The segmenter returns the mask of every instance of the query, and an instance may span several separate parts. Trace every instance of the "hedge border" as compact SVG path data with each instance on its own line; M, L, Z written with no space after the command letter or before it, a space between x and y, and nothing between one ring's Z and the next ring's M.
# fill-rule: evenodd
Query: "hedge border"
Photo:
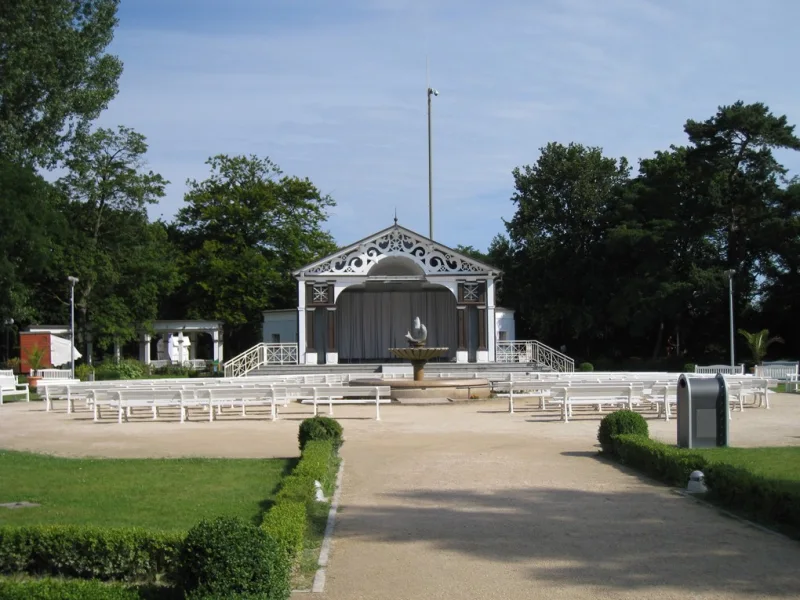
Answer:
M136 528L109 528L69 525L35 525L31 526L0 526L0 573L8 575L23 573L36 576L48 575L89 579L128 581L153 581L162 576L168 579L176 573L180 548L184 537L181 533L153 531Z
M620 462L672 486L686 487L691 471L699 470L703 472L708 491L704 498L722 507L729 509L750 520L775 528L792 537L800 538L800 489L794 484L757 475L743 468L722 462L714 462L691 450L674 447L642 436L627 434L614 436L612 456Z
M330 494L335 483L338 463L335 444L330 440L310 440L305 445L301 453L301 457L291 474L284 479L275 499L275 503L263 516L261 527L283 547L293 561L297 561L303 552L306 534L310 525L310 510L316 501L315 481L320 481L326 494Z

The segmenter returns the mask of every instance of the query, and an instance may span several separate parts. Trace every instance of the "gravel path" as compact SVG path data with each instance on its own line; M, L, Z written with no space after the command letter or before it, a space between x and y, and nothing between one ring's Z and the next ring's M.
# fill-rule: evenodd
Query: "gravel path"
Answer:
M555 422L555 416L523 411L510 417L502 401L453 406L385 407L378 423L369 407L337 407L336 414L346 429L343 453L347 460L342 499L327 576L326 593L312 596L326 600L543 599L709 599L800 598L800 544L746 525L596 457L595 436L599 416L588 413L567 424ZM46 414L39 403L0 406L0 446L66 455L125 456L295 456L298 421L309 414L307 407L293 406L274 424L263 414L243 421L232 415L213 423L151 422L146 414L127 424L94 424L86 411L70 416L61 412ZM800 396L776 396L772 410L752 409L734 415L732 441L742 446L800 444ZM676 423L650 420L652 436L674 441Z

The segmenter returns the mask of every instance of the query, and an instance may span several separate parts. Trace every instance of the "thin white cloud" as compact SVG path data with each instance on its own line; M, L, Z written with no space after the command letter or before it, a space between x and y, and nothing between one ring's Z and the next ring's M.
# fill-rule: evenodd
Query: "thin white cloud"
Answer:
M683 140L682 125L687 118L707 119L719 105L739 100L760 100L800 122L796 101L800 85L783 73L773 47L780 38L786 56L798 53L792 27L800 12L793 3L763 2L768 18L743 0L678 1L667 3L639 0L484 1L347 0L329 25L321 18L280 27L259 2L253 2L253 18L266 19L263 34L249 21L243 32L207 28L127 27L123 18L114 47L126 64L119 96L102 118L104 125L127 124L147 135L150 145L149 165L172 181L168 197L152 214L171 215L180 207L186 178L203 179L207 175L206 157L219 153L268 155L288 173L308 177L338 201L329 225L338 242L347 243L390 223L396 206L403 225L427 232L427 145L425 57L430 56L431 84L441 92L433 101L434 183L436 233L443 243L485 247L512 213L512 168L535 162L540 147L553 140L603 146L610 155L625 155L632 161Z

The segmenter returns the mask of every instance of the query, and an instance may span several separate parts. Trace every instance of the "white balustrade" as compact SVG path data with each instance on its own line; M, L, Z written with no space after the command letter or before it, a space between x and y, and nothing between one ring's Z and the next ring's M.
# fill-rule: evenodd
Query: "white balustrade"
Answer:
M560 352L536 340L497 340L496 345L496 363L535 363L552 371L561 372L574 372L574 360Z
M240 377L257 368L264 365L275 365L298 364L298 345L291 343L260 343L225 363L224 368L225 377Z

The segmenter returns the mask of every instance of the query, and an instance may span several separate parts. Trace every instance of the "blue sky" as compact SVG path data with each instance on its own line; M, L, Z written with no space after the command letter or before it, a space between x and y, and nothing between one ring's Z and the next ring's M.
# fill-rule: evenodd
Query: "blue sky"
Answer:
M795 28L800 19L800 1L777 0L357 0L121 0L120 23L111 48L125 63L119 94L99 120L102 126L128 125L147 136L149 144L148 165L171 181L166 197L150 214L170 219L182 205L187 178L204 179L209 171L204 160L217 153L267 155L288 174L307 177L336 200L328 225L337 242L344 245L391 224L395 208L401 224L424 234L428 233L426 87L426 55L430 60L431 85L441 92L433 101L434 238L448 245L465 244L484 249L514 213L512 168L536 162L539 148L552 141L600 146L611 156L625 156L632 162L685 140L682 127L687 118L707 119L724 103L761 101L800 124L800 85L793 71L800 47ZM781 156L794 173L800 168L798 156Z

